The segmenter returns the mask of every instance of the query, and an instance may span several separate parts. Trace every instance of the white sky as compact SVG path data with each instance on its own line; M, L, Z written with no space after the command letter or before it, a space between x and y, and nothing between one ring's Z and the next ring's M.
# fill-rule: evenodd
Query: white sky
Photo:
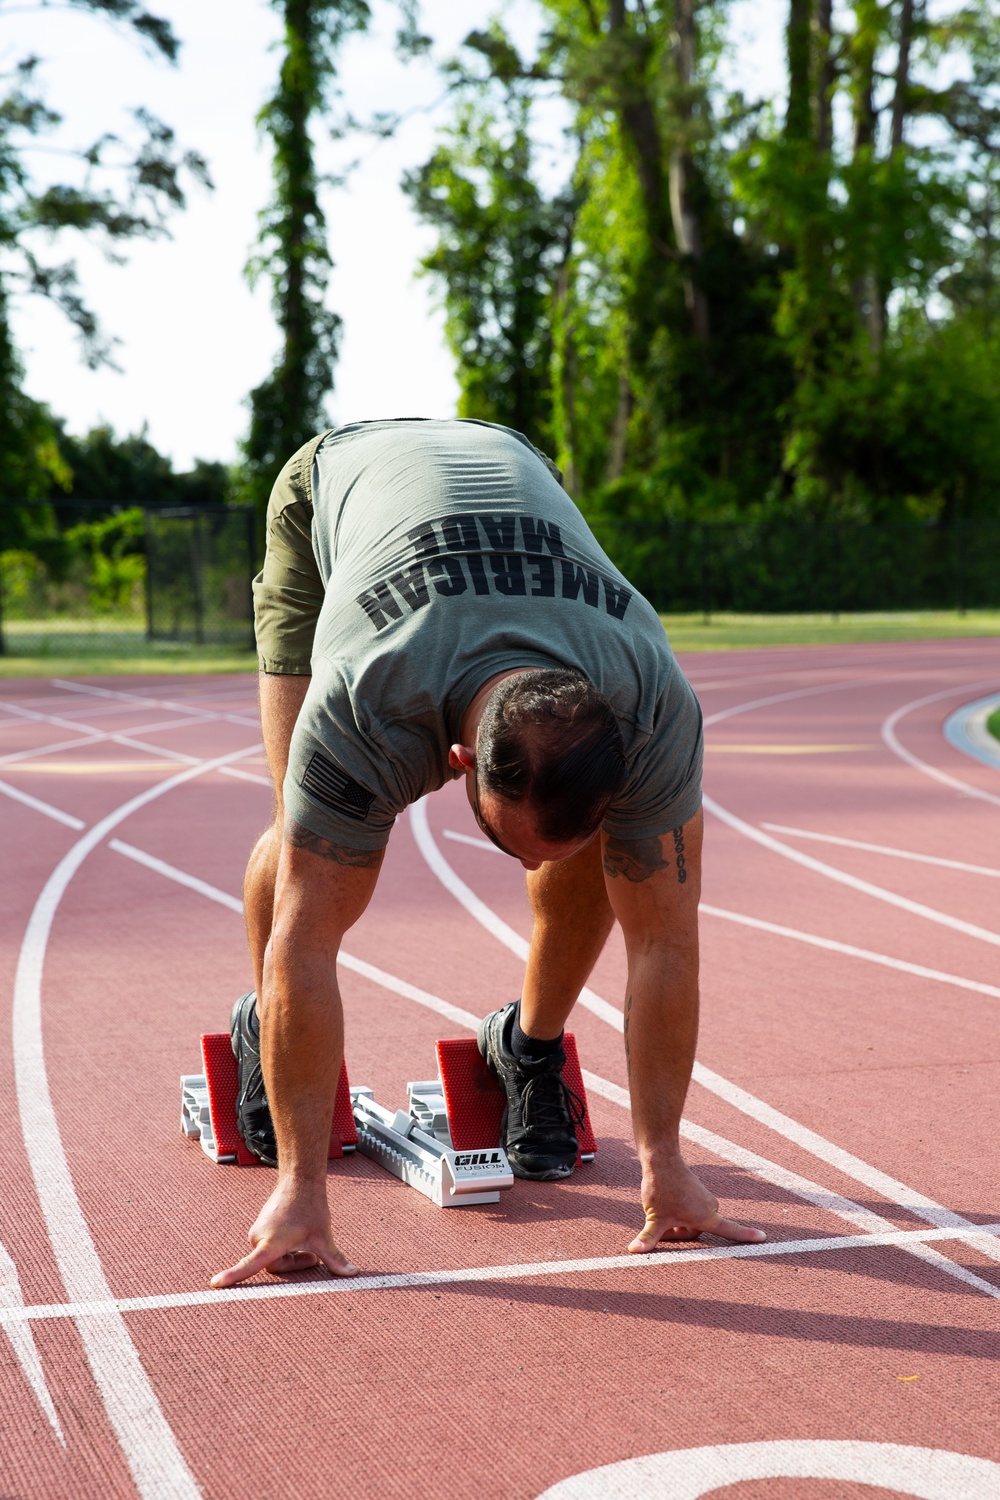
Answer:
M85 145L105 131L127 131L127 110L142 105L174 127L180 142L207 157L216 191L191 190L187 212L171 217L171 238L127 246L127 265L110 265L93 246L44 247L50 260L77 256L85 297L120 344L115 355L122 372L86 370L64 316L38 298L26 299L14 309L15 336L25 361L27 388L79 433L106 420L123 436L147 423L150 440L184 469L196 458L233 460L248 417L243 399L270 369L277 343L266 284L251 293L241 272L271 190L267 147L258 140L253 120L276 77L278 16L267 0L150 0L149 9L169 19L183 44L178 67L146 55L125 30L65 8L0 14L0 65L8 66L30 51L41 57L48 102L66 117L61 130L41 143L48 147ZM438 416L454 413L457 390L431 285L413 274L433 235L416 221L399 187L402 171L426 160L448 109L426 110L443 92L433 61L401 65L391 49L399 14L386 0L375 0L373 30L347 44L340 69L346 102L356 115L418 107L392 141L320 145L319 163L328 170L360 153L365 160L346 188L327 192L324 203L335 268L328 299L346 325L329 413L334 422L395 415ZM783 0L737 0L732 9L733 79L757 96L781 87ZM422 27L435 38L435 59L452 54L464 36L498 10L522 45L537 31L537 9L529 0L423 0ZM40 177L65 169L65 160L45 152L31 155Z

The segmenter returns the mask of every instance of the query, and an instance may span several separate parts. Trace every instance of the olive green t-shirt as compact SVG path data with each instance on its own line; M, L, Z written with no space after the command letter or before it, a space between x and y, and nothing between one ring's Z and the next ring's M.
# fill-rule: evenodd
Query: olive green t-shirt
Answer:
M384 847L398 812L458 774L448 767L448 751L474 693L494 674L523 667L576 667L607 697L617 715L629 768L627 784L608 810L603 829L627 839L662 834L690 819L701 804L702 731L699 703L670 651L659 617L605 555L550 464L523 436L506 428L473 421L414 419L353 424L327 436L317 450L313 471L313 549L326 591L313 644L312 679L292 739L284 801L291 816L311 832L342 845L369 850Z

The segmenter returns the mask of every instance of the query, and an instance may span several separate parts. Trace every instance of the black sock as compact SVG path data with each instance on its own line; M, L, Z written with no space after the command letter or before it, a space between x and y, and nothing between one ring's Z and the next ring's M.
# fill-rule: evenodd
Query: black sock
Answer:
M514 1057L519 1060L536 1060L553 1055L562 1050L563 1042L562 1032L556 1039L538 1039L524 1032L520 1024L520 1001L515 1011L511 1037L511 1047Z

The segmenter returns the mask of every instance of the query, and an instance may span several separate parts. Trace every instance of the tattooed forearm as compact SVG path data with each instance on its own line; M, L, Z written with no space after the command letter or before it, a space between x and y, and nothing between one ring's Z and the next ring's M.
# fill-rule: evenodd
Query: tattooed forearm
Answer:
M687 874L684 847L684 830L682 825L672 831L676 859L677 877L678 884L684 884L687 879Z
M670 860L664 857L660 839L656 837L633 840L627 840L610 837L606 840L603 860L605 873L612 879L622 876L630 882L642 882L657 872L669 866Z
M378 868L383 858L384 850L364 850L336 844L313 833L289 818L285 828L285 841L293 847L305 849L323 858L342 865L357 868Z

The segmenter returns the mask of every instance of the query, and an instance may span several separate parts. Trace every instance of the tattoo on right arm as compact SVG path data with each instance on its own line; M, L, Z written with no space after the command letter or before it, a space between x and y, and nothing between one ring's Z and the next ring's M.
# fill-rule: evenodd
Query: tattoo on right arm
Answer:
M364 850L336 844L317 835L290 819L285 828L285 839L292 847L305 849L330 861L347 867L372 869L379 867L384 855L384 850Z

